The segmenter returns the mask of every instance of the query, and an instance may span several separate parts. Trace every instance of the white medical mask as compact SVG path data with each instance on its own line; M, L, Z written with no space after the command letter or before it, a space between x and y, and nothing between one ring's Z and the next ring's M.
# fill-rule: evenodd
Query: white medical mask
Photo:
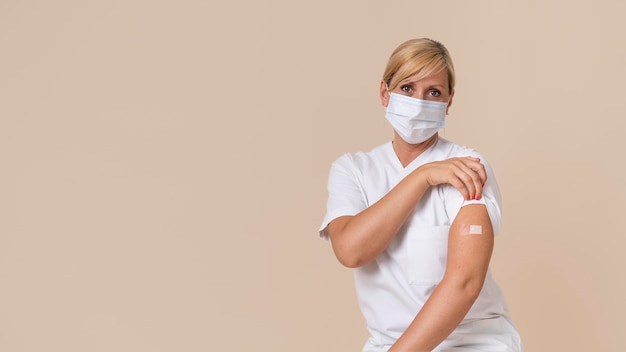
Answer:
M419 144L431 138L437 131L445 126L445 120L448 103L431 101L414 98L399 94L391 93L386 111L386 118L391 124L394 129L403 140L411 144Z

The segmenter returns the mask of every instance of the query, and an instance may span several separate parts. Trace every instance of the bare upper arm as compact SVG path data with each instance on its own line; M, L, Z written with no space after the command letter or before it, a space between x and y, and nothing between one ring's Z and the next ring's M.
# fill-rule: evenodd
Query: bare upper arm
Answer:
M448 255L446 272L446 276L460 280L465 284L471 281L477 284L481 287L487 272L493 249L494 241L494 234L491 222L486 206L482 204L472 204L462 207L453 222L450 229L448 243Z

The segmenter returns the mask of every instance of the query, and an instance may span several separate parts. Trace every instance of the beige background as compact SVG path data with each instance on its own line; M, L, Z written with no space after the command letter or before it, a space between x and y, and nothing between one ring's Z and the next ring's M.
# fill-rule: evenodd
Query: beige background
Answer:
M457 94L443 136L481 151L494 166L505 200L503 228L492 263L493 273L504 291L528 351L624 351L626 239L623 224L626 194L623 172L625 143L624 90L626 51L623 1L330 1L82 1L0 1L0 352L48 351L359 351L367 334L357 306L350 271L337 264L328 245L316 237L325 208L326 179L330 163L344 152L367 150L388 140L392 133L376 95L384 64L392 49L407 38L427 36L444 42L452 53L458 73Z

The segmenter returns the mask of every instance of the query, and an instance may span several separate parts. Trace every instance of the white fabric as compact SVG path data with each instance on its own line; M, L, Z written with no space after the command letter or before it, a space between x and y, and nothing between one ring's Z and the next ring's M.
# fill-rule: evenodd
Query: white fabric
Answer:
M421 143L432 137L437 131L445 126L446 111L448 104L447 102L442 102L423 100L395 93L391 93L386 110L386 118L390 123L401 138L408 143L413 144Z
M484 157L472 150L439 138L435 144L419 156L404 169L393 150L391 142L386 143L366 153L344 154L333 163L329 174L327 211L320 229L320 236L328 241L327 225L335 218L348 215L356 215L380 199L408 174L425 163L457 157L468 156L479 157L488 174L481 201L465 201L460 192L450 185L431 187L423 196L410 217L386 249L370 264L354 269L356 290L361 310L372 336L363 351L386 351L403 332L417 314L444 275L447 252L447 239L450 226L462 206L475 203L484 204L488 211L495 234L499 233L501 216L501 198L495 177ZM521 351L518 334L510 319L504 299L489 272L480 295L460 326L441 345L439 351L462 351L449 348L476 345L484 351ZM488 337L497 342L490 345ZM493 345L493 350L483 347Z

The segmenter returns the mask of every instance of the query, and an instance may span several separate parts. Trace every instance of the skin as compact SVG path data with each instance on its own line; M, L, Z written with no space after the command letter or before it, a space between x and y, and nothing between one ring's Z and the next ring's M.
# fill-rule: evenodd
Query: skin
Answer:
M430 351L443 341L461 322L477 298L484 283L493 247L493 231L486 207L480 203L462 207L452 224L449 235L447 265L444 277L410 325L389 351ZM480 199L487 176L483 166L477 158L466 157L451 159L424 164L412 172L376 203L354 216L343 216L332 221L327 227L335 255L343 265L353 268L362 266L371 262L386 248L428 188L441 184L451 184L467 199ZM448 102L450 107L454 93L448 91L448 77L446 71L442 71L417 81L410 77L393 88L392 92L432 101ZM433 145L438 138L437 134L420 144L410 144L401 139L394 130L393 148L398 158L405 167L419 155ZM381 104L386 107L390 98L385 83L381 80L380 91ZM468 235L469 224L482 226L483 235Z

